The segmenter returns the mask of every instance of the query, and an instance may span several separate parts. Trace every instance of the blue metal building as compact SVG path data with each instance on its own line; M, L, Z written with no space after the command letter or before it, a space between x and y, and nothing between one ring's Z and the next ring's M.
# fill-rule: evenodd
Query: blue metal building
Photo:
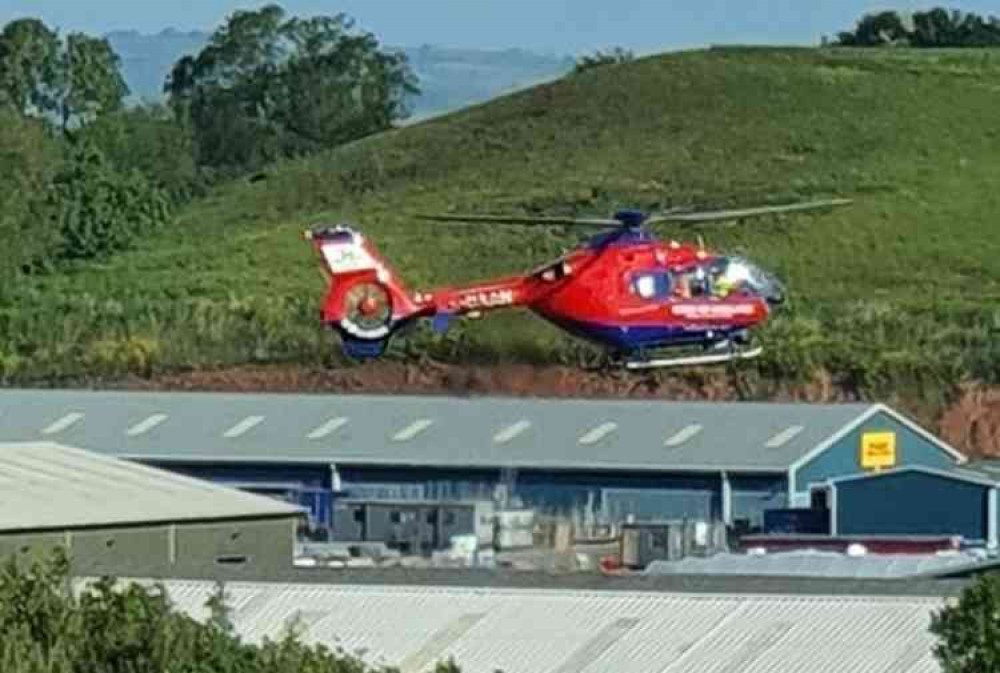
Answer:
M829 510L830 530L831 535L852 536L906 535L917 536L933 536L937 535L960 536L968 543L997 547L997 481L971 470L942 470L913 465L876 473L836 478L814 489L825 491Z
M504 490L538 511L552 513L585 512L610 521L694 517L759 526L767 509L810 506L810 487L838 477L862 475L875 468L918 466L947 471L965 460L959 453L894 410L880 404L800 404L675 402L655 401L356 395L167 393L37 390L0 390L0 441L47 439L150 464L300 503L309 507L318 526L328 524L332 498L380 500L463 500L492 498Z

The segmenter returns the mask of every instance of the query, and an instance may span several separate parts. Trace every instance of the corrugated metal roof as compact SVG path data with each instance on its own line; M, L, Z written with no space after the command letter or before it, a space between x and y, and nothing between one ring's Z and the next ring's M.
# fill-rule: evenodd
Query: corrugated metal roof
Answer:
M47 442L0 443L0 532L46 529L64 529L76 527L260 516L293 515L302 512L300 508L269 498L250 494L133 463Z
M232 617L236 632L251 642L278 637L297 620L304 629L303 640L359 653L372 665L398 666L403 673L428 670L435 662L453 658L465 673L492 673L497 670L525 673L647 673L651 671L712 673L788 671L874 673L939 672L932 655L933 638L928 631L932 612L944 605L941 598L743 596L516 589L385 587L232 583L225 588L235 610ZM166 581L166 590L178 608L201 620L208 616L203 604L214 589L211 582Z
M676 402L620 400L461 398L415 396L171 393L31 390L4 390L0 392L0 440L31 440L72 413L74 422L45 437L117 456L200 460L257 460L451 466L590 467L635 469L781 470L874 408L868 404L805 405L801 404ZM782 443L773 439L785 432Z
M844 578L858 579L879 578L885 579L910 577L927 574L934 574L951 569L966 568L976 563L978 559L970 554L882 554L853 557L836 552L804 550L759 555L747 554L720 554L705 558L690 557L674 561L657 561L650 564L645 572L652 575L674 574L803 577Z

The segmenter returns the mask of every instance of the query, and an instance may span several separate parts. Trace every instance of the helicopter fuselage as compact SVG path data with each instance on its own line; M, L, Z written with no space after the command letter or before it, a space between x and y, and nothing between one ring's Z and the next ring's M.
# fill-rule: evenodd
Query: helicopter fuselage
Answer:
M311 232L311 237L326 261L331 281L322 319L342 333L346 348L356 355L379 354L395 329L421 318L430 318L443 327L453 317L514 308L526 309L575 336L623 354L694 344L706 346L745 337L747 330L767 319L772 306L784 300L784 291L776 280L743 258L719 256L693 245L659 240L642 231L596 235L584 245L530 273L461 286L409 292L369 242L353 230L340 228L334 233Z

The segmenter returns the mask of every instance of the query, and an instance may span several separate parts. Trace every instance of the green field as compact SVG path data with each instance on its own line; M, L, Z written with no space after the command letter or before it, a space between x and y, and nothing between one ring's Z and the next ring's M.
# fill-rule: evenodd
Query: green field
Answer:
M675 205L711 208L829 197L852 197L855 205L827 214L764 219L703 232L710 247L745 252L787 281L792 304L763 334L768 350L747 372L765 379L807 377L821 368L846 385L869 391L913 383L941 387L965 378L1000 379L1000 339L995 334L1000 284L1000 52L730 48L669 54L589 71L437 119L379 135L311 159L273 166L262 180L228 185L180 213L174 225L108 261L25 282L4 306L0 366L10 381L251 362L335 363L334 340L315 320L324 287L300 230L313 224L349 222L365 231L414 288L530 269L578 241L578 231L428 224L409 217L414 212L446 211L605 215L622 206L653 209ZM391 358L429 356L446 361L575 363L584 349L532 316L510 313L463 325L444 338L420 330L393 350ZM684 232L662 228L663 236L683 236Z

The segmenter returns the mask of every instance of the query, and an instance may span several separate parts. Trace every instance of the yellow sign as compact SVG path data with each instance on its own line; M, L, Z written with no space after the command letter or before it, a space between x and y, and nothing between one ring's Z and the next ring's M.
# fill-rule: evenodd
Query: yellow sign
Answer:
M872 432L862 434L860 460L862 469L872 469L876 470L894 467L897 461L896 436L894 432Z

